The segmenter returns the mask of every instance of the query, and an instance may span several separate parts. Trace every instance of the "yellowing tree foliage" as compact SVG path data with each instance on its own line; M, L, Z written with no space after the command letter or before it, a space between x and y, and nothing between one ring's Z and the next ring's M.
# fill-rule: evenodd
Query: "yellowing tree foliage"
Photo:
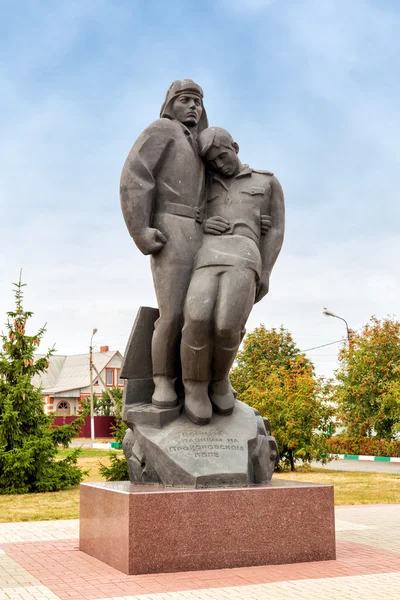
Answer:
M400 322L388 318L380 320L373 316L360 333L353 333L350 345L343 348L339 355L340 366L336 373L338 384L335 395L335 399L338 405L341 422L345 426L347 434L352 437L370 437L375 434L382 439L392 439L400 428Z
M237 365L230 374L232 384L238 393L238 398L257 409L261 415L269 419L272 433L276 439L280 453L281 465L285 466L289 465L293 471L297 460L307 464L312 460L320 460L325 463L329 458L325 441L332 431L333 407L327 400L330 392L330 385L321 378L316 377L312 362L297 348L289 331L283 328L267 330L262 324L245 337L243 350L238 353Z

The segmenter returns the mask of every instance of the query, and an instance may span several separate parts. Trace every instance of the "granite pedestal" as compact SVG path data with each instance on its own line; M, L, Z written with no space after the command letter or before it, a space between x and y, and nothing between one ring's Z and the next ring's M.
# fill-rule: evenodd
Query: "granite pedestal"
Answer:
M154 485L137 485L126 482L104 483L87 483L81 485L80 550L127 574L141 574L218 569L262 565L283 564L335 559L334 499L332 486L276 480L267 485L261 484L240 488L199 489L194 490L170 488Z

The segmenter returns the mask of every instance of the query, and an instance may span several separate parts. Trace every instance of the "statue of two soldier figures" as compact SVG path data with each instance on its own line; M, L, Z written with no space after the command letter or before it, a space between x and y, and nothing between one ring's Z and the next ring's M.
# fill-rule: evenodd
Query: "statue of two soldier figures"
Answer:
M151 342L151 396L141 397L140 386L125 389L124 417L130 428L124 443L132 481L195 486L246 484L270 480L278 451L267 424L254 410L238 401L229 380L229 372L244 334L246 322L253 306L268 293L270 274L281 249L284 233L284 199L281 186L272 172L255 169L241 162L238 155L239 147L227 130L209 126L201 87L191 80L174 81L167 93L159 118L147 127L136 141L127 158L121 175L121 202L123 215L129 232L140 251L149 256L158 306L144 332L137 319L128 345L125 361L138 362L138 340ZM207 444L199 442L205 436L220 442ZM136 375L123 370L121 375L134 380ZM205 446L219 446L216 453L201 447Z

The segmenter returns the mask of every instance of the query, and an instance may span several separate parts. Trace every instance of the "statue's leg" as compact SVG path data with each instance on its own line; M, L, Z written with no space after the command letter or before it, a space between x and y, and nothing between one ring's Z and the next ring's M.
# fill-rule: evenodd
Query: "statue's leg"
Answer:
M183 322L183 307L192 270L192 261L189 266L182 264L167 264L163 257L155 255L152 259L152 266L153 278L160 312L160 316L155 325L152 341L152 352L153 374L155 389L152 399L152 403L159 408L167 408L175 406L177 402L177 396L175 388L175 381L180 368L177 362L179 355L179 347Z
M213 353L210 396L215 412L226 415L233 411L235 398L228 375L235 358L242 339L245 325L254 303L256 287L256 279L255 272L251 269L229 266L221 276L218 298L215 309L214 349Z
M188 417L197 424L206 424L210 421L212 414L212 408L208 393L208 388L210 380L212 343L212 333L211 329L216 298L218 291L217 267L206 267L198 269L194 273L187 294L184 311L184 326L182 332L181 353L182 375L185 391L185 410Z

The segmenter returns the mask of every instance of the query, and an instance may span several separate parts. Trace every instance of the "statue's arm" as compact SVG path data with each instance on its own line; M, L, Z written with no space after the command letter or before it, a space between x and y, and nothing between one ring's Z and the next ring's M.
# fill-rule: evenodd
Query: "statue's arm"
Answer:
M228 221L224 218L217 215L209 215L209 203L211 194L212 178L210 173L207 173L206 178L206 197L205 218L203 224L203 229L204 233L214 235L220 235L229 229L230 225Z
M121 174L120 193L122 211L129 232L139 249L145 254L152 254L161 250L166 241L164 235L158 230L151 227L151 219L155 200L156 188L155 175L163 160L172 140L167 128L148 127L141 135L135 143L126 160Z
M262 270L259 284L255 301L258 302L268 293L270 274L280 252L283 243L285 223L285 217L284 196L282 188L278 180L274 176L271 181L271 193L269 215L271 226L268 232L261 237L260 251L262 260Z

